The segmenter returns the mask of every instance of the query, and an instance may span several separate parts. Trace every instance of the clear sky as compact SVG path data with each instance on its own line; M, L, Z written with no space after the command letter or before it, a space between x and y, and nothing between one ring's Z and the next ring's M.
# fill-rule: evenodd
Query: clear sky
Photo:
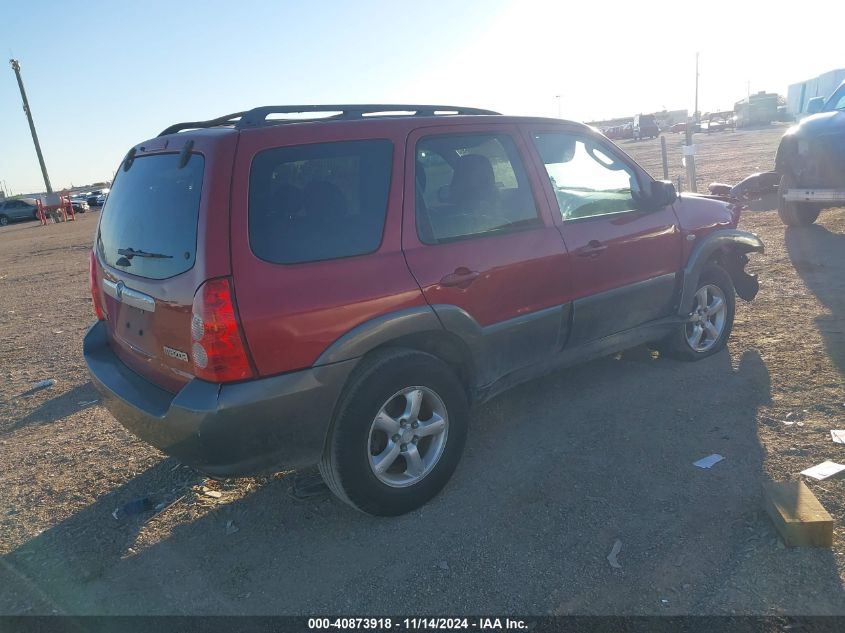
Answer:
M404 2L400 0L219 2L214 0L157 2L0 0L1 53L19 58L53 188L109 179L127 149L177 121L204 119L265 104L384 102L441 103L491 108L510 114L558 116L558 99L564 118L588 120L666 109L693 109L695 52L700 51L700 110L728 109L750 89L785 93L787 85L845 65L843 42L845 2L838 0L792 4L738 0L731 2L585 2L506 0ZM0 74L0 178L13 193L44 190L12 70L6 61Z

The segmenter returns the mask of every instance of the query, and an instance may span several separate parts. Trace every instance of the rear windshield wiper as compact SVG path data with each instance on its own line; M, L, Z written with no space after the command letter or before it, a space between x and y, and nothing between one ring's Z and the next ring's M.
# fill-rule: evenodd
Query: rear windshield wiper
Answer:
M152 253L141 250L136 250L130 247L125 249L118 249L117 253L129 259L134 257L155 258L173 258L173 256L159 253Z

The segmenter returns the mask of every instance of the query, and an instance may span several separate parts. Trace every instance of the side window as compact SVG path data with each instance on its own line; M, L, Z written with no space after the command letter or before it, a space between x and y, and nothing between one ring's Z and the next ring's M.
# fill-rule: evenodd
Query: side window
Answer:
M433 136L421 139L416 145L416 222L418 235L421 241L429 245L476 236L526 229L542 225L523 165L513 140L505 135L474 134Z
M562 219L567 220L577 219L627 211L636 209L640 194L640 187L636 177L629 167L612 156L598 142L566 133L533 133L534 144L545 166L558 202Z
M250 173L249 208L249 236L251 249L259 258L275 263L292 264L353 256L373 252L378 248L382 238L391 176L392 144L389 140L369 140L315 144L278 148L262 151L254 158Z

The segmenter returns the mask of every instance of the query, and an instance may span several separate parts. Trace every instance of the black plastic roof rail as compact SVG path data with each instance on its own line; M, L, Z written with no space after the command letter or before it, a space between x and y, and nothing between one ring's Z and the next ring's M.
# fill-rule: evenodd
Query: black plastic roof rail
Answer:
M397 113L393 116L433 116L456 115L499 115L500 113L489 110L456 106L408 104L330 104L328 105L290 105L257 107L244 113L235 124L236 129L241 129L306 121L311 120L325 121L359 119L372 115L390 116L390 113ZM296 118L267 120L268 115L282 114L325 113L338 113L333 116L317 117L313 119Z
M328 105L290 105L257 107L248 111L230 114L209 120L179 123L170 126L161 132L159 136L171 134L190 129L202 129L232 124L236 129L241 129L316 120L321 121L360 119L370 115L389 116L392 112L396 116L438 116L461 115L500 115L499 112L482 109L457 106L408 104L330 104ZM267 116L273 114L306 114L308 113L337 113L332 116L314 117L314 119L298 118L267 120Z
M179 132L184 130L209 128L229 124L234 124L235 120L243 116L246 112L240 112L219 117L211 120L179 123L171 125L161 132L158 136L162 136Z

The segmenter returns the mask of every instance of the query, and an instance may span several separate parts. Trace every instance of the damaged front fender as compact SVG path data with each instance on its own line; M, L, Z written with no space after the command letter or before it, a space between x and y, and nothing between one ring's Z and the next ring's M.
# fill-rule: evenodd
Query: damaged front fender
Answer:
M758 236L752 233L735 229L725 229L713 232L696 244L683 270L681 296L678 308L679 316L686 316L691 313L700 275L707 264L714 261L721 265L731 276L738 296L747 301L751 301L759 291L759 281L756 276L745 272L745 266L748 261L747 254L751 252L764 252L764 245Z

